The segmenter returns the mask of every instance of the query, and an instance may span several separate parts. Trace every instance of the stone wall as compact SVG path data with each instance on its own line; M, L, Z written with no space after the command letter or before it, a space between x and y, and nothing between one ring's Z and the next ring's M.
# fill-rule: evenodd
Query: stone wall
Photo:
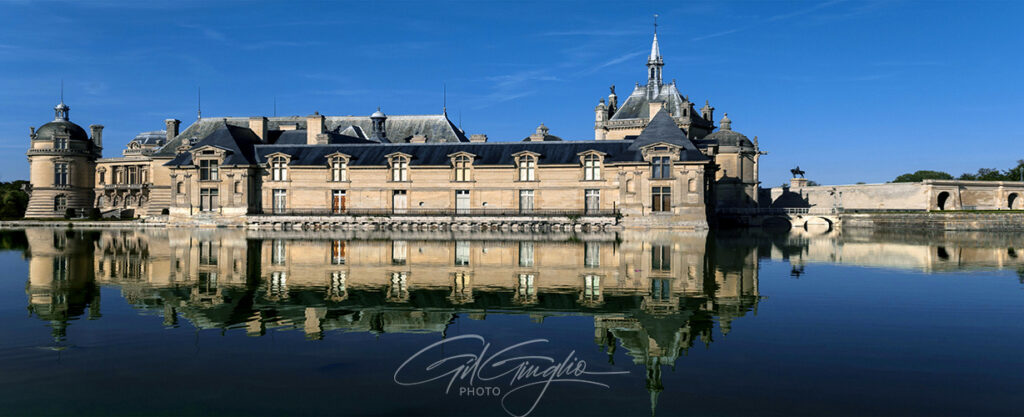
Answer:
M930 212L928 213L882 213L860 214L845 214L841 216L841 225L842 229L857 228L933 230L984 231L1024 231L1024 213L1017 212L997 213L941 212Z
M916 183L898 183L813 186L799 186L800 182L793 181L794 186L762 190L762 206L777 208L841 208L845 210L918 210L922 211L965 210L1019 210L1024 208L1024 182L932 180Z

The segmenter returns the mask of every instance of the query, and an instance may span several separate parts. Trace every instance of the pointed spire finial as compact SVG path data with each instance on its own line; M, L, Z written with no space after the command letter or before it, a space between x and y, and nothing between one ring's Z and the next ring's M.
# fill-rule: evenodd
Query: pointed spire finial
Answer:
M657 20L659 16L658 14L655 14L653 15L654 19L654 34L657 35L657 27L658 25Z
M444 83L443 86L443 115L447 115L446 106L446 83Z
M197 120L201 119L201 87L197 86Z

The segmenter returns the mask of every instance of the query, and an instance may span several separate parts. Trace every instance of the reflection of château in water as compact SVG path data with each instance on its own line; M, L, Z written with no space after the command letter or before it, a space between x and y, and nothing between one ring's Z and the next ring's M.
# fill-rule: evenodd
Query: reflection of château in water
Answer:
M268 328L300 329L313 340L331 331L383 333L387 332L441 333L462 314L471 319L484 319L487 314L529 314L536 322L553 315L580 314L594 316L595 342L609 350L609 361L619 343L636 364L646 366L652 401L661 390L661 366L670 365L699 339L709 345L715 320L725 334L732 320L757 306L757 261L751 249L739 260L719 262L708 249L705 234L649 236L587 235L582 241L566 234L563 241L541 240L499 240L480 233L457 236L450 234L358 235L351 233L248 232L240 230L132 230L93 232L27 229L31 258L28 290L31 308L40 318L54 322L56 337L63 338L68 321L89 311L91 316L99 317L99 285L120 287L124 299L148 312L163 314L165 325L176 326L180 317L199 328L243 329L251 335L262 336Z

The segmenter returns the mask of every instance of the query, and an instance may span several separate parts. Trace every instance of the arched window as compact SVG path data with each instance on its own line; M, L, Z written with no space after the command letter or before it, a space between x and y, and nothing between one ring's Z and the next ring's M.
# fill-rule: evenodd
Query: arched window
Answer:
M331 177L331 181L339 182L342 181L347 181L347 160L339 156L331 157L330 163Z
M535 173L536 167L536 158L532 155L522 155L517 158L518 170L518 177L519 181L535 181L536 177Z
M54 197L54 212L64 212L67 207L67 199L65 195L61 194Z
M454 161L454 181L471 181L471 174L472 158L466 155L458 155Z
M408 171L409 161L408 157L397 155L392 157L390 161L391 165L391 181L402 182L408 181Z
M287 163L285 157L275 157L271 159L271 163L272 181L287 181Z
M584 180L601 180L601 159L599 155L591 154L584 156Z

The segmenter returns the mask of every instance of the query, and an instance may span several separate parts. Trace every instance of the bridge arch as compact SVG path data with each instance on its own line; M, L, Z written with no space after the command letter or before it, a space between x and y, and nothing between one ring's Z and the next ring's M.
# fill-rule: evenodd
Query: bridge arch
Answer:
M947 210L947 206L949 202L950 194L948 191L943 191L938 194L936 202L938 210Z
M1007 209L1020 209L1023 202L1019 193L1014 192L1009 194L1007 198Z

